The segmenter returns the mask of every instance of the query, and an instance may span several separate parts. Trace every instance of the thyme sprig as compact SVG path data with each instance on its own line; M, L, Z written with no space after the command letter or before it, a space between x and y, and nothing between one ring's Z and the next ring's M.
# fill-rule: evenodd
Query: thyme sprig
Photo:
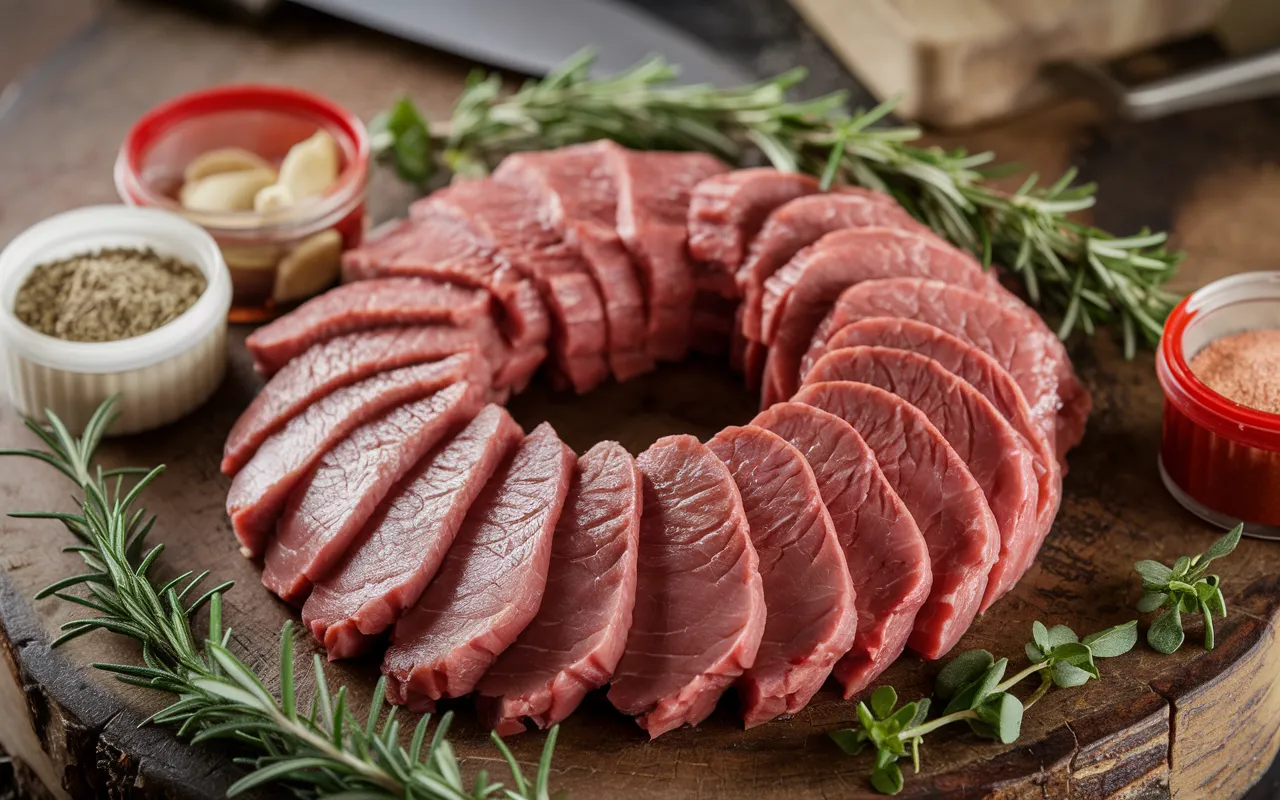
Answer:
M1093 659L1119 656L1131 650L1137 640L1136 620L1089 635L1082 640L1068 627L1060 624L1050 628L1037 621L1032 625L1032 639L1024 649L1030 663L1011 677L1005 678L1010 659L997 659L985 649L962 652L943 667L935 681L934 699L925 698L896 708L898 692L891 686L881 686L872 693L869 706L863 701L856 706L859 727L830 732L829 736L843 751L854 756L870 746L876 751L870 778L872 786L881 793L896 794L904 787L904 776L898 762L909 754L916 773L920 768L920 750L924 736L948 725L963 721L977 736L1010 744L1019 739L1024 713L1053 687L1071 688L1101 677ZM1040 675L1041 684L1024 703L1010 691L1027 678ZM935 702L946 702L941 715L930 721L927 714Z
M1144 613L1165 609L1153 622L1147 632L1148 643L1157 651L1168 654L1178 651L1185 639L1181 615L1185 613L1200 613L1204 622L1204 650L1211 650L1215 647L1214 614L1226 618L1227 610L1218 575L1206 573L1210 563L1233 552L1241 538L1244 529L1242 523L1220 538L1205 552L1193 557L1180 556L1171 567L1154 560L1145 560L1135 563L1134 569L1142 579L1143 594L1136 607Z
M114 415L114 397L99 407L78 439L54 414L47 412L52 430L27 422L48 450L3 450L0 455L35 458L58 470L80 488L79 512L24 512L12 516L60 521L78 542L64 550L80 554L89 571L60 580L38 593L37 598L52 596L94 611L94 615L66 623L54 646L99 629L126 636L140 644L142 664L93 664L124 682L173 695L177 699L146 722L173 725L194 743L217 739L230 743L249 772L229 788L230 797L269 784L303 798L417 798L421 800L548 800L550 767L557 729L548 734L536 775L527 779L510 751L495 733L492 740L512 772L512 787L491 781L483 771L468 785L447 737L452 714L444 714L428 741L430 717L425 715L413 730L410 746L404 747L394 706L384 717L385 679L378 681L368 718L359 719L350 708L346 686L330 692L319 655L313 656L314 698L306 710L298 705L292 624L285 625L280 641L279 698L267 690L261 678L230 648L231 630L223 624L222 596L233 584L227 582L202 590L210 574L186 572L162 584L149 574L163 551L163 543L147 549L146 540L157 519L138 504L142 492L165 468L106 470L93 466L94 454ZM207 635L198 639L195 618L203 606L208 608Z
M498 74L472 73L447 123L430 125L409 99L401 99L372 122L374 150L406 181L424 185L440 167L465 175L484 174L508 153L555 147L603 138L637 149L704 150L740 166L763 157L779 169L820 175L824 184L853 183L892 194L916 217L987 264L1000 264L1020 277L1031 301L1058 319L1058 332L1064 339L1077 329L1091 335L1101 325L1115 326L1130 357L1141 339L1156 343L1177 296L1162 287L1175 272L1183 255L1165 249L1166 234L1146 231L1120 238L1070 218L1095 204L1095 185L1075 183L1074 168L1047 186L1033 173L1012 193L993 188L988 179L1008 171L993 168L994 154L918 146L920 128L881 124L894 108L893 100L867 110L848 111L844 92L795 103L786 94L805 79L804 69L794 69L759 83L729 89L675 83L679 70L656 57L604 78L588 77L594 55L588 51L575 56L541 80L529 81L513 94L504 94Z

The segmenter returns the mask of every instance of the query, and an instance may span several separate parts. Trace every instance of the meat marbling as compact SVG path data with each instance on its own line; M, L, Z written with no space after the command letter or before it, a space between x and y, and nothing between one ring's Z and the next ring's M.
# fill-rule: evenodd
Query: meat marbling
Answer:
M262 579L267 588L287 602L300 606L315 582L325 577L337 564L385 495L437 442L477 412L483 400L483 392L473 384L459 382L426 398L403 405L357 428L325 454L292 493L266 553Z
M490 315L491 294L484 289L419 278L385 278L359 282L337 287L304 303L295 310L256 330L246 338L245 346L254 357L256 369L263 375L271 376L290 360L318 342L359 330L397 325L446 324L465 326Z
M727 465L740 492L752 540L759 560L767 617L756 661L738 679L744 723L748 729L782 715L793 715L802 710L828 677L834 664L851 649L857 626L855 595L850 572L812 469L798 449L776 434L760 427L727 427L710 440L706 446Z
M848 566L855 591L858 630L849 651L836 663L832 674L842 683L846 700L861 692L903 652L918 612L929 595L932 579L928 547L913 517L887 481L868 445L846 420L803 403L779 403L759 414L750 424L773 431L799 450L810 464Z
M492 666L477 687L481 714L501 736L523 732L525 718L544 729L568 717L588 692L603 686L612 676L625 647L636 595L638 541L642 501L641 478L633 457L616 442L600 442L580 458L555 534L545 595L536 617Z
M1000 532L1000 552L990 572L980 613L1015 585L1027 552L1038 542L1038 487L1031 447L977 390L926 356L892 348L862 346L829 351L808 374L806 384L834 381L852 381L876 386L897 395L924 413L965 463L984 493Z
M234 478L227 497L227 511L234 530L247 557L260 556L293 488L322 457L355 428L399 405L425 397L447 386L467 379L471 363L480 360L472 354L462 354L444 362L414 365L376 374L357 383L338 389L309 406L264 442Z
M470 693L486 671L528 625L538 611L546 585L554 530L563 506L574 469L575 455L562 443L550 425L544 423L530 433L487 484L468 513L441 568L416 605L397 622L381 668L388 679L388 698L416 710L430 710L438 699Z
M849 382L814 383L800 390L793 400L820 408L848 421L871 448L886 479L915 519L928 546L933 577L929 597L917 615L908 645L925 658L936 659L946 654L964 634L979 610L989 574L999 552L1000 533L981 489L958 455L921 412L899 397L873 386Z
M637 716L639 725L655 737L686 724L697 725L713 711L720 696L755 660L765 623L765 603L757 559L739 493L726 466L693 436L662 437L636 459L644 481L635 612L624 655L617 668L607 697L620 712Z
M465 428L426 457L384 498L350 549L342 564L317 584L302 609L303 622L326 649L331 659L349 658L361 654L409 608L414 605L439 568L469 509L494 472L523 439L523 432L503 407L489 404Z

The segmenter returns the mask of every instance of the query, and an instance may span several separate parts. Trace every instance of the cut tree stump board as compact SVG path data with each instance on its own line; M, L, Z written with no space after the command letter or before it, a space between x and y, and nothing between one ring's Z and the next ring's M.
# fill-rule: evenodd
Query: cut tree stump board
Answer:
M1280 642L1280 546L1248 540L1222 568L1230 614L1211 653L1194 647L1200 626L1191 624L1190 645L1174 656L1159 656L1145 646L1102 664L1103 681L1050 693L1027 715L1020 742L1005 747L950 729L929 738L921 775L909 775L903 797L1239 798L1266 769L1280 747ZM0 243L46 215L78 205L113 201L109 167L129 121L161 99L212 82L261 79L293 83L330 94L367 117L401 91L410 92L438 117L458 90L467 64L296 12L284 13L267 32L250 33L143 4L109 9L106 19L31 84L0 127ZM52 633L76 611L57 601L31 602L40 587L82 569L78 558L58 552L67 535L54 525L7 519L0 544L0 654L21 692L0 695L0 741L18 748L55 792L70 796L219 797L238 773L223 749L181 745L168 728L137 727L165 698L118 684L87 666L96 661L135 662L137 650L120 638L98 633L51 652ZM1073 162L1104 184L1097 222L1125 233L1144 224L1171 228L1189 255L1179 286L1186 289L1232 271L1273 267L1280 237L1274 218L1280 191L1280 105L1261 103L1218 110L1151 126L1101 129L1089 107L1067 105L963 139L971 149L990 147L1054 176ZM1019 664L1032 620L1040 619L1088 632L1131 619L1139 590L1130 566L1141 557L1167 560L1204 549L1218 534L1182 512L1162 488L1156 469L1161 399L1149 351L1126 363L1109 339L1074 344L1077 368L1095 394L1096 406L1084 444L1072 454L1061 514L1036 563L1018 587L975 624L959 647L984 647ZM706 723L647 742L641 730L594 694L562 728L552 784L578 798L813 798L868 796L869 757L843 757L825 734L855 720L853 705L824 690L799 717L741 731L731 698ZM257 388L238 330L232 339L231 373L212 402L189 418L154 434L110 441L100 453L106 466L168 464L168 472L146 493L146 506L161 519L153 540L167 544L159 572L206 568L239 584L226 598L225 620L234 627L233 647L272 684L279 632L295 615L261 588L257 566L240 557L222 509L228 482L217 469L224 434ZM752 416L755 401L719 361L696 359L578 399L536 385L510 405L526 428L545 418L580 452L602 438L616 438L636 452L664 433L689 432L702 437ZM0 461L0 509L68 509L68 485L32 461ZM454 741L467 769L505 773L465 702L460 702ZM906 656L883 677L909 699L926 693L937 667ZM366 704L377 672L375 663L330 666L330 684L347 683L355 706ZM383 174L372 189L373 213L384 218L408 197ZM0 410L0 447L35 445L13 411ZM533 732L511 740L519 759L534 763L544 735ZM297 655L308 660L314 645L301 637Z

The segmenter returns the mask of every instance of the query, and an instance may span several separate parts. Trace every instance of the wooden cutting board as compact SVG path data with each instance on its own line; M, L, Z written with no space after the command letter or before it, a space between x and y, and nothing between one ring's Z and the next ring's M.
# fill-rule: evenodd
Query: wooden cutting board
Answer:
M1280 750L1280 547L1250 540L1222 567L1231 613L1211 654L1191 647L1169 658L1144 648L1103 664L1104 682L1051 693L1028 714L1020 742L1004 747L951 729L929 738L922 775L909 776L904 796L1239 798ZM330 94L366 117L403 89L441 116L460 85L468 65L374 35L342 29L310 16L289 16L267 33L249 34L150 6L120 7L32 86L0 128L0 243L50 212L114 198L108 180L115 149L131 119L163 98L211 82L263 79L290 82ZM164 699L114 682L86 666L93 661L133 662L136 648L109 634L85 637L56 652L47 647L53 631L76 612L58 601L31 602L41 586L82 569L77 558L57 552L66 535L54 526L6 519L0 559L0 653L15 688L0 697L0 740L54 790L70 796L219 797L237 773L224 750L183 746L167 728L136 728ZM1201 550L1218 535L1176 507L1156 476L1160 399L1149 352L1126 363L1109 340L1077 343L1072 354L1097 403L1083 446L1073 453L1061 515L1038 560L1019 587L974 626L960 647L984 647L1018 662L1033 619L1065 623L1084 633L1131 619L1138 590L1129 566L1140 557L1171 559ZM1280 111L1264 104L1180 120L1179 126L1097 131L1089 108L1065 106L963 141L973 149L993 147L1050 175L1077 161L1106 187L1099 222L1128 229L1142 222L1172 226L1191 253L1183 278L1184 288L1242 268L1271 265L1280 240L1267 199L1280 195L1280 147L1274 136ZM698 729L672 732L653 743L596 695L562 729L552 785L579 799L869 797L868 758L843 757L825 735L855 719L853 706L826 690L799 717L743 732L730 701ZM233 645L273 686L277 632L294 615L260 587L258 567L240 557L222 510L228 482L216 469L224 435L260 384L250 369L239 330L232 341L232 369L224 386L204 410L160 432L110 442L101 453L106 466L167 463L169 470L147 495L146 506L161 518L154 540L167 543L159 572L209 568L217 578L237 580L224 615L235 630ZM755 401L718 360L698 359L577 399L537 385L510 405L526 428L548 419L579 453L599 439L616 438L637 452L660 435L685 431L703 437L752 417ZM28 462L0 461L0 510L66 508L68 487L54 474ZM466 769L504 773L465 702L460 702L455 742ZM908 656L883 676L908 698L924 695L936 668ZM329 682L349 684L357 708L368 702L377 664L331 666ZM375 216L401 208L407 195L383 174L371 191ZM34 445L11 409L0 410L0 447ZM544 736L532 732L511 741L521 760L534 762ZM307 660L315 647L303 639L296 655Z
M898 110L904 117L943 127L968 126L1044 102L1053 89L1038 76L1042 67L1053 62L1103 61L1210 28L1231 0L853 0L790 0L860 80L880 98L902 97Z

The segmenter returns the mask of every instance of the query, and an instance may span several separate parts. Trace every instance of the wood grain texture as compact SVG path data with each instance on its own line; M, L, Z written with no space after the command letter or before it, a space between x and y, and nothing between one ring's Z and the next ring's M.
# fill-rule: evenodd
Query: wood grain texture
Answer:
M1231 613L1211 654L1189 647L1169 658L1144 648L1102 664L1105 681L1047 695L1027 716L1022 741L1005 747L950 729L930 738L921 776L910 776L904 797L1061 797L1236 797L1261 774L1280 745L1275 624L1280 617L1280 548L1249 540L1222 568ZM120 7L33 89L0 128L0 242L43 216L75 205L113 200L109 177L116 146L130 120L154 103L188 88L226 80L267 79L297 83L329 94L367 116L401 91L409 91L440 116L460 84L466 65L416 48L295 14L262 33L247 33L145 5ZM1172 558L1203 549L1217 535L1184 513L1166 494L1156 472L1160 400L1149 353L1125 363L1109 339L1075 343L1072 355L1098 403L1087 437L1072 458L1062 513L1038 561L1020 585L974 626L961 645L1010 655L1017 664L1033 618L1065 623L1084 633L1130 619L1139 591L1129 567L1138 557ZM5 519L0 554L0 643L20 686L26 720L0 719L0 737L26 724L43 747L59 786L70 796L219 797L237 773L222 750L179 745L168 728L136 728L164 699L114 682L85 666L94 661L134 661L137 650L116 637L95 634L51 652L50 633L77 612L55 601L30 602L39 587L81 569L77 558L57 551L65 536L54 526ZM1075 160L1107 187L1097 220L1122 229L1169 220L1192 253L1182 280L1188 287L1267 255L1251 249L1280 235L1248 222L1265 216L1280 107L1255 103L1219 116L1194 116L1171 126L1099 130L1091 108L1069 105L965 137L969 148L991 147L1053 175ZM594 694L562 730L553 784L577 798L742 798L870 797L867 759L841 756L824 734L854 721L853 707L826 690L798 718L741 731L732 699L698 730L680 730L648 744L641 730ZM156 434L112 440L101 453L106 466L166 463L170 469L146 497L161 521L154 538L167 543L159 574L204 567L239 584L227 597L225 617L235 630L234 645L274 688L275 636L293 614L260 587L258 567L239 556L222 508L228 482L216 469L224 435L257 388L238 330L233 338L230 377L204 410ZM622 386L609 385L587 398L567 397L539 383L510 405L525 428L548 419L577 451L611 437L637 452L662 434L686 432L703 437L752 417L755 401L719 361L694 359ZM68 488L49 472L23 462L0 462L0 509L65 508ZM460 702L455 742L467 768L503 773L466 703ZM909 698L928 692L936 666L905 657L884 677ZM329 681L350 684L357 708L368 703L376 663L331 666ZM372 191L377 217L402 208L406 196L384 173ZM0 411L0 444L33 445L11 410ZM529 733L511 742L520 760L535 762L543 736ZM308 661L315 645L300 640L297 655ZM1153 148L1164 160L1143 159Z
M898 112L909 118L945 127L969 126L1040 104L1052 95L1052 87L1038 76L1043 66L1057 62L1105 60L1210 28L1229 0L922 0L866 0L857 4L842 0L791 0L851 70L880 98L902 97Z

